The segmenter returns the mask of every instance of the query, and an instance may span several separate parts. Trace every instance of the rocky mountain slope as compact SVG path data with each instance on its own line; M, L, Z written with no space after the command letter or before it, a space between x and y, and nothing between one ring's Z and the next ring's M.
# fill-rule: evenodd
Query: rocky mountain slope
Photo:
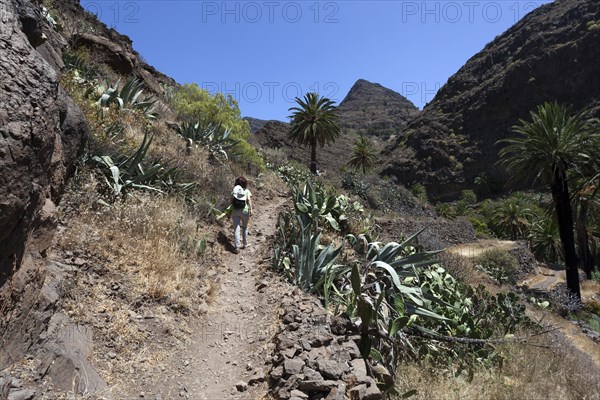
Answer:
M338 107L338 114L340 118L340 124L344 130L370 136L376 136L384 139L399 132L405 128L408 122L419 114L418 108L411 102L400 94L377 83L373 83L359 78Z
M17 3L1 0L0 5L2 12L2 28L0 32L0 80L4 83L0 88L0 133L2 137L0 144L0 228L0 287L12 272L20 267L28 248L36 248L43 251L46 239L43 231L46 225L50 225L54 208L59 199L66 178L83 147L87 134L87 129L81 112L58 85L59 73L52 65L58 50L47 42L60 46L64 41L41 17L37 8L27 1ZM38 247L32 242L40 242Z
M37 361L44 372L38 377L54 376L56 386L72 386L74 382L74 374L77 367L89 370L88 377L93 386L102 385L102 381L90 366L85 357L88 349L78 336L73 342L57 340L57 335L53 335L54 340L43 340L61 324L54 316L60 296L65 292L67 271L44 259L45 253L51 245L57 222L57 208L67 180L84 148L89 132L84 116L80 109L59 85L62 49L67 43L42 14L39 5L25 0L20 1L0 0L1 19L0 42L0 128L0 291L0 372L22 359L26 351L38 348L40 357ZM8 394L9 388L14 388L8 398L30 399L35 396L35 391L23 387L2 373L0 377L0 398Z
M401 95L376 83L372 83L360 78L353 86L338 107L339 123L342 133L333 146L327 146L317 151L318 162L320 170L336 173L345 166L355 141L360 134L369 136L373 141L376 148L382 147L384 140L393 134L397 134L405 128L408 121L418 115L419 111L412 103ZM251 141L254 145L269 148L279 149L290 159L305 164L309 162L309 149L300 148L288 139L289 124L279 121L264 121L251 118L246 118L251 125L251 129L254 134Z
M409 184L415 182L426 183L434 196L454 196L462 189L472 186L475 178L481 174L499 190L506 181L506 175L495 166L499 147L495 144L498 140L512 135L511 128L521 118L527 118L530 111L543 102L555 100L573 105L577 110L587 108L597 117L600 110L600 46L600 2L593 0L558 0L533 11L474 56L444 85L431 103L408 126L406 130L383 154L388 161L382 174L397 177L398 181Z
M270 122L270 120L262 120L257 118L249 117L244 117L243 119L247 121L249 125L251 133L252 132L253 133L257 131L263 127L267 122Z
M76 274L77 269L48 257L58 223L58 208L68 180L83 152L90 132L83 112L60 85L65 69L64 55L81 47L88 49L108 77L131 74L141 77L149 91L161 95L165 84L173 81L146 64L133 49L130 39L107 27L83 9L77 0L54 2L51 11L43 11L43 2L32 0L0 0L0 137L0 315L0 399L58 398L51 394L46 398L25 384L25 376L18 380L19 372L33 366L39 373L36 378L53 390L71 390L75 393L93 392L105 388L106 384L88 361L93 343L70 318L59 310ZM17 373L11 377L6 371Z

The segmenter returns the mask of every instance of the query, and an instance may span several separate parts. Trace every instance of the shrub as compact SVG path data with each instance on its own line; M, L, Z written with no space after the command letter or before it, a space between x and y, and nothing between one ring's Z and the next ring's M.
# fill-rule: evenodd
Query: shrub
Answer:
M439 259L442 266L447 272L457 280L463 283L469 284L474 281L475 271L474 267L469 260L462 256L448 251L445 251L440 254Z
M471 206L465 201L461 199L461 200L457 201L454 208L454 216L466 216L471 210Z
M600 270L595 270L593 271L592 272L592 280L600 283Z
M69 71L73 71L77 76L77 78L86 81L93 81L101 77L101 72L97 65L90 61L89 56L84 52L80 50L75 52L69 51L64 51L62 57L65 68Z
M558 226L554 218L548 217L539 217L531 226L528 237L530 244L531 250L538 260L549 262L557 262L563 258L563 248L559 233Z
M484 221L479 218L472 216L468 217L468 218L472 225L475 230L480 237L488 237L489 235L489 229L487 225Z
M487 273L494 279L500 283L504 283L507 282L511 284L515 283L518 272L519 264L515 256L514 256L505 250L497 249L492 249L486 251L481 255L475 259L475 263L479 265Z
M477 196L474 191L470 190L463 190L461 193L461 199L469 205L473 205L477 203Z
M250 134L250 130L248 122L242 119L238 104L232 96L226 96L221 93L217 93L213 96L207 91L200 88L195 84L185 84L177 89L172 101L174 110L180 119L189 122L194 121L202 125L215 124L231 131L231 138L238 141L233 151L236 155L235 160L244 167L246 171L260 172L265 170L265 163L254 147L247 142Z
M437 203L435 207L436 213L441 217L447 218L451 218L454 217L454 211L452 206L448 203Z
M512 197L501 201L494 206L491 215L492 222L491 226L495 234L502 238L507 238L512 240L516 240L527 236L531 221L534 217L534 213L530 207L521 199Z
M578 298L573 294L572 294L564 283L559 284L549 293L548 298L550 302L553 309L559 314L564 317L566 317L570 314L582 308L582 304Z
M417 198L422 201L427 202L428 199L426 187L422 184L421 183L417 183L413 185L410 188L411 193Z
M485 171L482 171L474 180L474 184L478 194L483 197L488 196L492 193L493 189L492 185Z
M299 164L293 163L289 163L283 165L277 166L273 166L268 164L267 166L275 171L278 176L290 187L295 187L303 183L311 181L314 177L306 167Z
M372 186L365 182L364 178L360 176L354 172L346 172L342 174L341 180L342 188L352 191L356 195L360 197L365 200L367 200Z

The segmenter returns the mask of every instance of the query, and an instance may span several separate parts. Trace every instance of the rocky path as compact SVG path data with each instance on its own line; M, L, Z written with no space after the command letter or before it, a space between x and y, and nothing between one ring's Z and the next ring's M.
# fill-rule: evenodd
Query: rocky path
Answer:
M479 240L476 242L462 244L449 248L448 250L453 253L458 254L466 258L472 259L478 257L486 251L493 249L510 250L516 247L517 243L513 241L492 239L485 240Z
M227 250L216 272L218 290L206 314L193 324L191 338L182 350L178 349L170 356L163 373L153 378L150 393L161 393L148 397L152 400L181 399L206 400L240 399L260 399L267 395L267 385L264 381L267 372L265 361L270 358L274 346L271 342L278 319L277 309L282 297L277 279L265 280L269 238L274 232L279 208L285 203L286 199L282 197L275 198L258 205L256 214L251 221L249 241L251 245L236 255Z

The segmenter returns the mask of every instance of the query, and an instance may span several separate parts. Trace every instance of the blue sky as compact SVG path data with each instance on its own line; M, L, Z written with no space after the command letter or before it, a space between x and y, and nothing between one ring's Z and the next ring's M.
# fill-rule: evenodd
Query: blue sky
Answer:
M360 78L379 83L402 94L421 108L433 98L437 89L471 57L526 14L550 0L445 1L347 1L211 1L195 0L179 1L149 0L127 1L103 0L81 0L81 4L109 26L130 37L136 50L151 64L180 83L195 83L212 92L219 91L233 95L239 103L242 115L265 119L286 120L295 97L314 90L337 101L342 100L355 81Z

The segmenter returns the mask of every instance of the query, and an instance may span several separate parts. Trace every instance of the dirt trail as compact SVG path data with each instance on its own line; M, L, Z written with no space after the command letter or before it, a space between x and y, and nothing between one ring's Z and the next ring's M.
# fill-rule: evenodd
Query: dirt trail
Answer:
M264 200L256 206L256 213L250 221L249 247L240 251L237 255L229 251L225 252L216 276L218 290L208 311L195 325L188 344L181 350L177 349L166 364L165 372L153 378L154 393L162 393L155 399L191 399L195 400L256 399L266 396L268 386L264 382L251 385L242 391L235 387L238 382L248 382L251 377L266 374L265 363L270 353L269 349L273 329L277 321L277 309L281 295L270 285L278 286L276 282L270 282L268 290L259 290L265 274L263 255L268 244L267 238L274 233L279 208L285 203L286 198L276 197L268 201ZM162 383L162 389L156 391Z
M508 250L512 249L516 247L517 243L513 241L505 240L487 239L485 240L480 240L476 242L461 244L450 248L447 250L453 253L458 254L466 258L474 258L479 256L486 251L493 249Z

